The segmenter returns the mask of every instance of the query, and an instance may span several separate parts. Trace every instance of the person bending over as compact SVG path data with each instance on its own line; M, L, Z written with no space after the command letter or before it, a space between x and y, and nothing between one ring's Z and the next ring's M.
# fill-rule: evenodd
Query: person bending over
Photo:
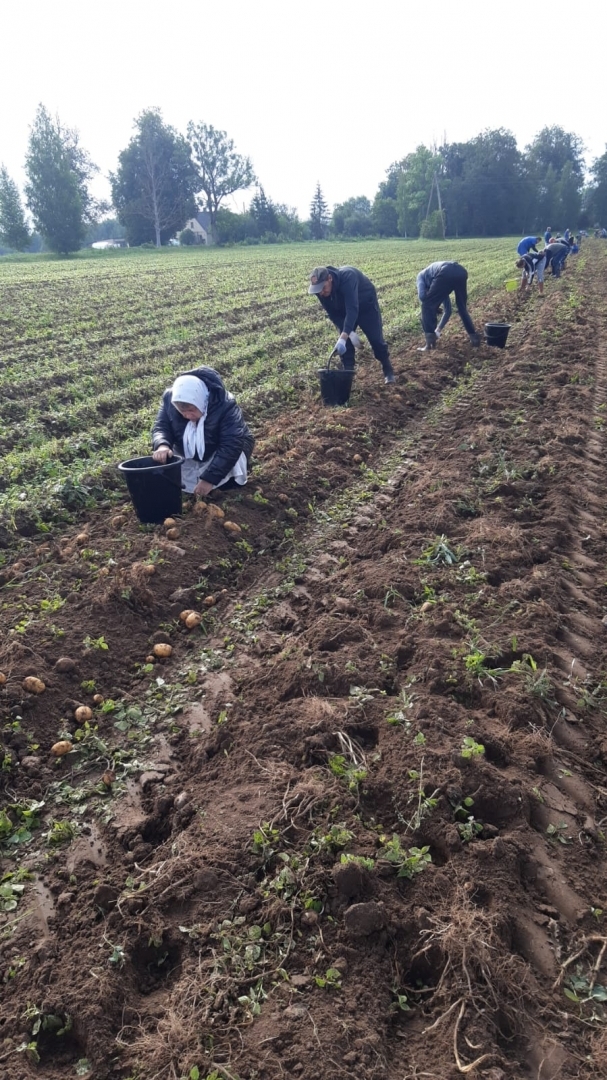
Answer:
M444 261L432 263L417 275L417 286L418 296L421 302L421 319L426 341L425 350L433 349L451 315L450 293L454 293L457 310L472 345L476 347L481 344L481 339L476 330L467 308L467 285L468 271L457 262ZM442 304L444 311L437 329L438 311Z
M334 267L316 267L310 276L309 294L316 295L330 319L340 332L335 348L342 361L344 368L351 370L355 367L355 348L360 347L360 339L355 332L358 326L367 336L375 358L381 363L385 384L394 384L395 376L390 360L388 347L384 339L381 315L375 285L359 270L350 266Z

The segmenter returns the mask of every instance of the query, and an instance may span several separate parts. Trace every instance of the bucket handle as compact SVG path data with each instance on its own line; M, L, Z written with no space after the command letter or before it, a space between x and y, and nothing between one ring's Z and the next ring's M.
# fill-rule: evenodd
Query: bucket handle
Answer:
M327 370L331 370L331 361L337 354L337 349L335 346L329 355L327 362ZM338 370L340 369L335 369Z

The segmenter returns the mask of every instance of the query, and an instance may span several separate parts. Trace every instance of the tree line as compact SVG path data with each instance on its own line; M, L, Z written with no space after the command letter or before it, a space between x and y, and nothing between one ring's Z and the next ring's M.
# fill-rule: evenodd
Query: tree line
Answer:
M329 209L318 182L307 221L301 221L295 210L268 197L248 158L239 154L227 134L205 123L189 122L185 136L164 122L160 109L145 109L134 122L134 133L110 177L112 204L93 199L89 185L98 170L79 140L79 135L40 105L30 132L25 164L25 200L35 231L29 225L19 189L4 167L0 167L0 241L11 250L33 250L42 240L47 249L69 254L94 239L123 236L130 245L163 244L181 232L182 242L192 242L194 237L181 230L201 208L207 212L211 239L219 244L294 241L337 236L465 237L522 234L545 228L583 228L607 222L607 152L594 160L586 178L581 137L558 126L545 127L522 152L513 134L503 129L484 131L469 141L430 147L423 145L390 166L373 200L361 195ZM227 196L255 187L255 192L243 213L235 213L224 206Z

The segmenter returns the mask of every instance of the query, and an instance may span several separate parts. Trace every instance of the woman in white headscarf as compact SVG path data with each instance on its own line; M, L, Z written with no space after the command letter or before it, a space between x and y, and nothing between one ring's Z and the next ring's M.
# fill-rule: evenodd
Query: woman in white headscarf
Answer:
M165 391L152 433L154 460L162 464L175 453L185 458L182 468L182 484L186 491L204 497L217 487L225 489L246 484L248 467L254 444L254 439L233 396L226 390L219 374L213 368L201 367L178 377L171 388Z

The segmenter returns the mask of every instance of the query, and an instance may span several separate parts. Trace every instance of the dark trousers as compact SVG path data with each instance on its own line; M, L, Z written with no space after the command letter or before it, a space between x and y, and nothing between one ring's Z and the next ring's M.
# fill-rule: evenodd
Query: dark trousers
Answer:
M358 320L355 329L360 328L366 336L372 349L373 354L383 367L389 362L389 352L387 344L384 339L382 321L378 301L359 307ZM345 354L341 357L344 368L351 370L355 368L355 349L348 337ZM342 312L330 317L341 334L345 317L345 310Z
M454 292L456 306L465 329L469 335L476 333L475 328L467 309L467 282L468 274L466 269L458 264L445 266L434 279L425 297L422 301L421 312L421 319L424 333L431 334L436 330L438 319L438 310L442 303Z

